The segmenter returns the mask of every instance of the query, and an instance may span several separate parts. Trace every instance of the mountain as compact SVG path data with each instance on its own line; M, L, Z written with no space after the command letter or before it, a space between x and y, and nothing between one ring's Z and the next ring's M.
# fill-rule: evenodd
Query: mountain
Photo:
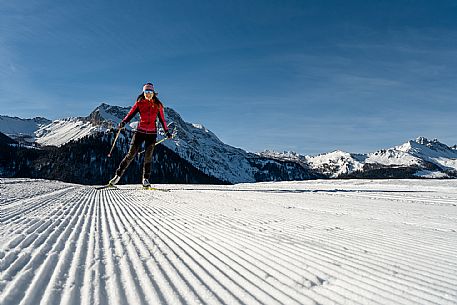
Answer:
M438 169L444 172L453 172L457 171L457 151L456 146L450 147L440 142L436 139L430 141L424 137L420 137L413 141L409 141L402 145L397 147L398 150L402 151L420 159L424 162L430 163L438 167Z
M223 143L216 135L201 124L186 123L177 112L170 108L165 108L165 115L171 129L175 130L177 136L175 141L165 141L156 147L154 158L154 168L157 181L166 181L176 183L235 183L265 181L284 181L326 178L457 178L457 146L450 147L436 140L430 141L421 137L398 146L365 154L350 153L342 151L335 151L315 156L303 156L293 152L280 153L271 151L266 151L259 153L250 153ZM40 118L26 120L1 116L0 131L21 143L41 147L39 151L24 147L3 147L3 153L9 149L21 150L14 152L9 151L9 162L3 161L3 173L8 172L10 177L20 175L28 177L28 172L33 172L33 177L51 178L70 182L100 184L109 179L122 158L128 150L131 138L139 117L134 118L122 133L117 141L113 159L105 157L114 138L113 129L129 111L131 107L120 107L102 103L86 117L75 117L52 121ZM136 158L131 167L135 169L125 175L125 182L136 182L141 171L141 156ZM0 168L3 160L0 155ZM24 141L24 134L29 138Z
M365 154L358 154L341 151L335 151L315 156L304 156L289 152L279 153L266 151L260 155L280 160L292 160L297 163L308 164L311 169L328 177L333 178L457 178L457 146L450 147L442 143L435 139L431 141L423 137L419 137L415 140L411 140L401 145Z
M73 140L77 140L106 130L106 128L116 126L131 108L125 107L111 106L105 103L101 103L88 117L73 117L55 120L53 121L39 117L32 119L23 119L15 117L4 116L0 116L0 131L24 144L30 144L34 143L38 146L61 146Z
M365 159L366 159L364 155L358 154L353 154L338 150L332 152L311 157L308 156L304 158L310 165L314 169L332 178L336 178L342 175L361 170L363 167L363 163Z
M20 161L11 163L16 164L16 169L11 168L10 162L5 164L9 171L27 177L27 171L33 172L34 177L50 178L79 183L104 183L114 172L115 168L127 151L138 117L122 132L116 145L113 159L107 160L105 156L113 139L113 133L105 134L111 127L116 126L131 108L114 106L103 103L86 117L76 117L52 121L29 132L34 135L35 144L41 147L42 151L24 150L15 154L22 156ZM299 180L319 178L323 176L314 174L308 167L292 162L266 158L225 144L213 133L202 125L185 122L175 110L165 107L165 114L169 127L176 130L178 141L166 141L157 147L153 158L159 168L155 174L163 181L194 183L233 183L263 181ZM140 157L130 166L137 169L136 176L141 170ZM137 177L126 173L126 182L136 181ZM159 163L166 158L168 163ZM84 157L78 158L79 153Z
M38 129L51 123L51 121L47 119L40 117L36 117L32 119L23 119L16 117L4 116L0 116L0 132L1 132L19 142L27 144L35 143L35 133Z
M97 126L102 125L107 125L107 127L116 126L126 115L129 111L131 107L125 107L113 106L103 103L97 107L91 112L89 116L83 119ZM129 128L129 126L126 127Z

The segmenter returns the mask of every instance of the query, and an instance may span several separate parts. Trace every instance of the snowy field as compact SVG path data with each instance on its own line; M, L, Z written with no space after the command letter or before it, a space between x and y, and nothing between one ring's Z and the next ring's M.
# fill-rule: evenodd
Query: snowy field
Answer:
M137 185L121 185L119 189L96 190L92 187L42 180L0 179L0 304L219 304L457 304L457 180L343 180L245 184L228 186L188 185L163 185L157 186L170 191L144 191Z

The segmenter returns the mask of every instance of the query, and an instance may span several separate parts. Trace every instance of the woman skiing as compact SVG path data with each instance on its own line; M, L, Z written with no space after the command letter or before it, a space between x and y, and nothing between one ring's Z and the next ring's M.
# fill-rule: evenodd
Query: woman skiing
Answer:
M168 139L172 138L167 126L164 115L163 106L156 94L152 83L148 83L143 86L143 91L138 97L134 105L126 116L119 124L118 128L123 128L138 112L140 115L140 121L132 139L128 153L120 163L115 175L109 182L110 187L117 184L127 168L138 152L143 142L145 143L145 153L143 167L143 176L142 183L145 188L150 186L149 180L151 171L152 156L157 137L156 118L158 116Z

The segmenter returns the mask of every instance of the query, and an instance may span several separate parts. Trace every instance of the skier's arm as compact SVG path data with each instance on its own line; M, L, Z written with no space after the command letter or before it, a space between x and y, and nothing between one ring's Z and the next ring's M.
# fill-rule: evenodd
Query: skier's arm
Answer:
M136 102L129 112L122 121L125 124L129 122L136 114L139 110L138 103Z
M165 120L163 107L160 107L159 112L159 120L162 125L165 132L166 133L168 133L168 127Z
M160 107L159 112L159 120L161 123L164 129L165 133L167 137L168 138L170 139L174 136L169 132L168 127L165 120L164 114L163 107Z

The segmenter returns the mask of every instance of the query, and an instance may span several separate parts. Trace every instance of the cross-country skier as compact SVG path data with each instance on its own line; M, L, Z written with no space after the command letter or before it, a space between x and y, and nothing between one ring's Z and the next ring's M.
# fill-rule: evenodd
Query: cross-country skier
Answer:
M143 167L143 176L142 183L144 187L150 187L149 181L151 170L152 156L157 136L156 119L158 116L168 139L172 138L172 136L168 129L165 119L163 110L164 106L158 98L152 83L148 83L143 86L143 92L138 96L134 105L124 119L119 123L118 128L121 129L138 113L140 114L140 121L131 141L130 148L127 154L121 162L114 177L108 183L112 186L117 184L127 168L138 152L143 142L145 143L145 153Z

